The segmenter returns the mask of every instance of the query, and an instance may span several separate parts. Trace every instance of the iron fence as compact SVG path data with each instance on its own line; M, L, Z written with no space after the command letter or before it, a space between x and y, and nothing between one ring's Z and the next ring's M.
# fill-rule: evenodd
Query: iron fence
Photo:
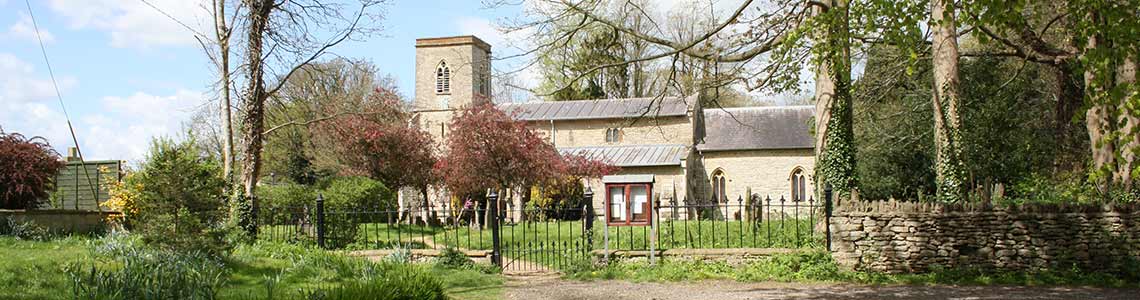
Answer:
M704 248L822 248L829 242L826 222L829 202L812 199L798 200L754 196L726 201L653 201L651 221L647 226L611 226L605 222L604 211L595 211L589 200L581 207L568 208L514 207L497 207L487 203L500 203L495 194L484 201L469 201L462 205L410 208L379 204L368 206L327 206L320 196L311 204L287 206L263 205L255 209L257 237L262 240L292 243L306 243L333 249L389 249L394 248L484 250L489 251L492 261L506 269L562 268L589 256L593 250L656 250ZM584 195L584 199L592 199L592 195Z

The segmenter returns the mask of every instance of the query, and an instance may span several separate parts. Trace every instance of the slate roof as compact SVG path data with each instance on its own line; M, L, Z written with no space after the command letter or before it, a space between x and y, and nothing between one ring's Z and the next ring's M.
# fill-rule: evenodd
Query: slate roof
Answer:
M529 121L564 120L574 120L620 118L647 116L686 116L689 107L685 98L675 97L666 97L662 98L643 98L609 99L521 103L515 103L499 104L500 109L514 115L515 119Z
M567 147L558 149L563 155L572 154L580 154L594 159L598 159L619 167L664 166L680 166L681 160L687 153L687 147L683 145L624 145L622 146L600 146L578 147Z
M814 106L771 106L767 107L754 107L719 109L704 109L704 116L706 137L703 144L698 145L697 149L705 151L774 149L809 149L814 148L814 139L810 132L810 121L814 114Z

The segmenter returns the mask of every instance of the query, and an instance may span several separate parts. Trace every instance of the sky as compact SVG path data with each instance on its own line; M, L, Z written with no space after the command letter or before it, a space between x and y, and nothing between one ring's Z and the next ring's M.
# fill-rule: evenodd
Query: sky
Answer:
M31 12L35 16L65 106L86 159L112 159L134 161L143 158L153 136L182 136L183 125L194 111L208 104L210 86L214 78L208 59L190 31L140 0L31 0ZM73 145L65 117L40 50L27 5L23 0L0 0L0 126L4 131L44 137L63 155ZM384 31L364 42L346 42L333 49L335 55L373 61L382 72L395 76L400 90L406 94L413 90L414 39L424 37L475 34L494 44L503 40L492 24L498 19L518 14L518 8L484 9L478 1L396 1L385 8ZM153 5L192 27L209 28L205 10L194 0L147 0Z
M143 159L153 137L184 137L184 126L193 112L211 104L209 91L214 80L211 64L190 31L171 18L207 33L210 24L200 0L30 0L30 11L25 0L0 0L0 127L4 131L44 137L62 155L73 144L65 116L69 116L85 158L89 160L115 159L136 162ZM525 33L508 36L499 32L494 25L501 19L520 16L521 6L486 9L478 0L396 0L385 8L384 30L366 41L348 41L332 49L332 54L371 61L384 73L395 76L400 91L406 96L413 90L414 42L416 38L473 34L492 44L496 56L511 55L511 49L501 46L526 37ZM38 42L32 19L33 13L62 99L61 105ZM655 3L669 8L689 0L661 0ZM523 82L537 82L534 72L523 72ZM510 62L495 61L496 70L509 69Z

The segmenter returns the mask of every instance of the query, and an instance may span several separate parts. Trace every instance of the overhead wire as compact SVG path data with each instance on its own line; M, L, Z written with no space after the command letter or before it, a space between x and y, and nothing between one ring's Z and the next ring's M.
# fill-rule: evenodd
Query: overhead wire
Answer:
M73 141L80 164L87 182L91 189L92 194L96 209L102 212L102 207L98 204L99 196L96 183L93 183L88 169L76 134L60 90L44 44L42 36L38 28L38 24L31 6L29 0L24 0L34 29L40 49L57 97L58 102L65 117L69 131ZM79 202L77 196L75 206L78 210ZM79 188L77 185L75 193L78 194Z

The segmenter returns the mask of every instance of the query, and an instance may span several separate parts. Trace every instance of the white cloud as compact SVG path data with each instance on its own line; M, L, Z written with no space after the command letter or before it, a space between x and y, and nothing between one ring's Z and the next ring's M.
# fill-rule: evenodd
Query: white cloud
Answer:
M79 122L83 128L76 130L85 133L81 137L88 153L96 156L137 161L144 157L152 139L156 137L179 137L182 133L183 123L189 120L194 110L207 100L202 93L183 89L175 91L172 95L156 95L140 92L125 97L109 96L101 99L102 109L100 113L83 116Z
M173 18L202 33L208 32L210 22L203 0L149 0L145 1L131 0L52 0L50 5L53 11L67 19L72 27L78 29L94 29L108 32L111 46L122 48L144 48L168 46L183 46L195 44L194 33L176 22Z
M21 12L19 20L8 28L4 35L9 38L37 42L37 37L35 27L30 16L25 13ZM54 42L55 36L50 32L42 28L41 27L39 32L45 44Z
M50 100L55 100L55 90L49 78L36 78L33 65L20 59L9 53L0 53L0 103L21 103ZM61 76L59 80L60 90L66 90L75 85L76 81L72 76Z
M202 93L184 89L178 89L168 96L139 92L126 96L109 96L99 99L95 108L89 111L70 111L75 131L87 159L118 159L137 161L143 158L152 138L161 136L180 137L183 123L189 120L193 111L206 103L207 99ZM66 153L65 149L73 144L66 118L56 101L54 89L46 75L36 75L34 66L8 53L0 53L0 127L7 132L18 132L27 136L43 136L61 153ZM60 89L66 94L77 81L68 77L62 77ZM73 101L83 101L78 97L72 97Z

